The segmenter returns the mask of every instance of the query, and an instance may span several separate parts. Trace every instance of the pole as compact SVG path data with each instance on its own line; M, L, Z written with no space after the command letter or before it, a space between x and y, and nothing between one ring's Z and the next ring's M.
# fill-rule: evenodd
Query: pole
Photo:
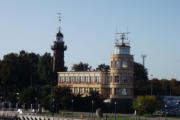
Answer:
M73 104L74 100L72 98L72 120L73 120Z
M153 94L153 75L151 75L152 79L151 80L151 97Z
M55 106L55 100L53 96L52 107L52 116L54 120L54 118Z
M167 120L167 117L166 119L167 115L166 111L167 105L165 104L164 108L165 106L165 120Z
M116 120L116 104L117 104L115 100L115 120Z
M36 110L37 106L37 97L35 97L35 113L37 113L37 108Z
M92 99L92 119L93 117L93 107L94 101Z
M152 79L151 81L151 97L152 95Z

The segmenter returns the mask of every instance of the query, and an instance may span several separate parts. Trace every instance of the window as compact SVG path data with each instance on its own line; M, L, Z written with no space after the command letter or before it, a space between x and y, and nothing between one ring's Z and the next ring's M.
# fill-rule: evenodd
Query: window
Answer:
M114 93L115 95L119 95L120 93L120 88L115 88L114 91L115 89Z
M84 82L86 82L87 78L86 80L86 76L84 76Z
M97 76L95 76L95 79L94 81L96 84L97 80Z
M77 82L81 83L81 76L79 76L79 81Z
M86 76L86 82L89 83L89 76Z
M94 83L94 78L95 77L91 76L91 83Z
M84 81L83 76L81 76L81 83L85 82Z
M88 93L88 88L86 88L84 89L85 93Z
M83 92L83 88L79 88L80 94L84 93Z
M107 94L108 95L110 95L110 88L106 88Z
M76 82L79 83L79 77L77 75L76 80Z
M60 76L59 77L58 83L61 83L61 79L62 80Z
M122 90L122 95L127 95L127 90L128 89L124 88Z
M68 82L71 83L71 76L69 76L69 78Z
M115 66L116 68L120 68L120 61L115 61Z
M74 81L74 76L72 76L71 79L71 83L75 82Z
M93 91L93 88L90 88L90 91Z
M74 84L76 81L76 76L74 76Z
M115 83L119 83L119 76L115 76Z
M64 77L60 77L62 78L62 84L64 81Z
M109 80L109 76L106 76L106 83L107 85L110 81Z
M101 77L97 76L97 83L100 83L100 78Z
M98 92L99 92L99 88L95 88L95 91Z
M88 76L84 76L84 82L87 83L88 81Z
M122 78L122 83L127 83L127 78L128 77L124 76Z
M78 94L78 88L75 87L74 89L74 93L77 94Z
M70 88L70 91L73 92L73 88Z
M122 63L122 68L127 68L128 66L128 65L127 61L123 60Z
M89 76L89 81L87 82L91 83L91 76Z

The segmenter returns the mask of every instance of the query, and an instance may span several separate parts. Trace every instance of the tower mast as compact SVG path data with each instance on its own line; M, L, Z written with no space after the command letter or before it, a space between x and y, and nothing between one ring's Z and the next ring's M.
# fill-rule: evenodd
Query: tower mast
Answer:
M58 30L61 31L61 13L59 11L58 15L58 19L59 23L58 28L59 26Z
M141 56L142 58L144 68L145 66L145 58L148 56L144 54L142 54Z

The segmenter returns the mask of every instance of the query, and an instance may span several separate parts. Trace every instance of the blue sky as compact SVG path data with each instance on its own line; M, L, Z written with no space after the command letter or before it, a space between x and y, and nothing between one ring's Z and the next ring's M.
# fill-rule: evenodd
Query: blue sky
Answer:
M12 52L18 52L21 50L38 53L42 55L46 52L52 53L50 47L53 43L58 27L57 13L60 11L62 14L62 29L64 36L64 40L68 48L65 54L65 63L70 69L73 63L78 63L81 61L86 62L95 67L100 63L110 64L110 57L113 52L114 40L116 26L118 26L118 32L126 32L127 25L130 33L129 37L131 41L131 52L134 56L135 61L142 63L141 54L146 54L147 56L145 65L150 75L160 79L165 78L169 79L174 78L180 80L180 55L179 50L180 41L179 37L180 29L180 1L178 0L46 0L31 0L27 1L23 0L0 0L0 59L2 59L5 54Z

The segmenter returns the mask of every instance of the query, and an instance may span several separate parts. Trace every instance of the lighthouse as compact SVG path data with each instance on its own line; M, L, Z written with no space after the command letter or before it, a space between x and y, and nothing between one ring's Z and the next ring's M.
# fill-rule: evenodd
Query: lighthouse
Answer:
M58 31L56 35L56 38L53 45L52 44L51 48L53 51L53 71L54 73L66 71L64 70L66 69L64 65L65 64L64 59L64 53L67 48L67 45L66 47L63 39L64 37L62 32L61 31L61 19L59 16L59 26Z

